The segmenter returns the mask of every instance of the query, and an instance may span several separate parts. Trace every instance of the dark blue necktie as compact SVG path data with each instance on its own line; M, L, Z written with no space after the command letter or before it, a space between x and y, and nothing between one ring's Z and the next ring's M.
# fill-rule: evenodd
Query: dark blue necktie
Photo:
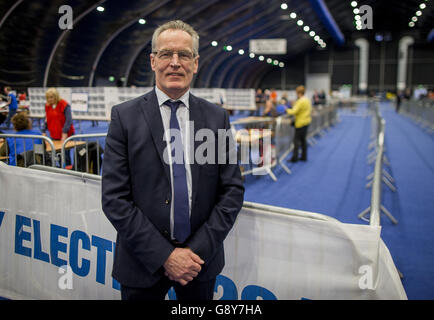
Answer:
M186 175L183 152L183 146L180 138L181 136L179 133L176 140L172 135L171 143L172 155L173 185L174 189L173 199L174 205L174 236L176 240L182 243L187 239L190 234L189 202ZM180 127L176 115L177 109L182 102L180 101L176 101L172 102L169 100L164 103L171 108L170 129L176 130L180 133ZM178 152L182 152L181 163L177 163L174 161L175 157L175 150Z

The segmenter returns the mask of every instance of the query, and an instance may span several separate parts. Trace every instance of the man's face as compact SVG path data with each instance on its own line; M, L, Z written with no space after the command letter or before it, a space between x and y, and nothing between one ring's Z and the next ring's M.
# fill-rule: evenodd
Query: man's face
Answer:
M151 54L151 65L152 69L155 73L156 84L158 88L164 92L173 99L181 97L188 89L193 78L193 74L197 73L198 65L198 56L193 56L193 42L192 38L186 31L170 29L161 33L157 39L156 47L157 53Z

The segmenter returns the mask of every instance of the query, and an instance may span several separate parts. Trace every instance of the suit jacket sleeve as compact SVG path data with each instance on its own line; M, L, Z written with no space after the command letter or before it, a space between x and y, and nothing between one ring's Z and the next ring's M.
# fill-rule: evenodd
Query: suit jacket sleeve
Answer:
M218 152L226 152L226 163L219 165L219 186L215 204L208 219L194 234L187 242L187 245L206 262L211 259L217 250L221 249L224 240L234 224L237 216L243 204L244 189L241 177L241 173L238 164L230 164L229 158L233 156L232 152L235 152L235 160L236 158L236 148L222 150L219 148ZM224 128L230 131L230 126L227 112L225 110L224 115Z
M130 171L129 166L127 130L123 126L118 108L112 108L111 121L106 140L102 179L102 207L105 214L129 249L151 274L155 273L164 263L170 254L174 249L173 245L163 236L149 219L134 203L132 199Z

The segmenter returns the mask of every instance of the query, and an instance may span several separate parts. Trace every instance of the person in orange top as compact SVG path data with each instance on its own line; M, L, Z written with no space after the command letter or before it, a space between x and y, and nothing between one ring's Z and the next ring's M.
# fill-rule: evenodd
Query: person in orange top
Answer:
M45 122L42 129L44 136L47 129L48 130L51 138L54 140L59 140L64 141L68 137L75 133L74 127L72 121L72 117L71 108L69 104L63 99L59 95L57 89L53 88L49 88L46 92L46 103L45 107L46 117Z

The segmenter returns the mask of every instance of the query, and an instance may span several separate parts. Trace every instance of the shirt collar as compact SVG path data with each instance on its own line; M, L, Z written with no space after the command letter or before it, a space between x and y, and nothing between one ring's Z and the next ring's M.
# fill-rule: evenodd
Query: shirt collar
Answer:
M157 97L158 103L160 107L168 100L170 100L175 101L172 99L166 94L156 86L155 85L155 90ZM187 92L178 99L177 100L181 101L187 108L188 110L189 106L189 98L190 90L187 91Z

